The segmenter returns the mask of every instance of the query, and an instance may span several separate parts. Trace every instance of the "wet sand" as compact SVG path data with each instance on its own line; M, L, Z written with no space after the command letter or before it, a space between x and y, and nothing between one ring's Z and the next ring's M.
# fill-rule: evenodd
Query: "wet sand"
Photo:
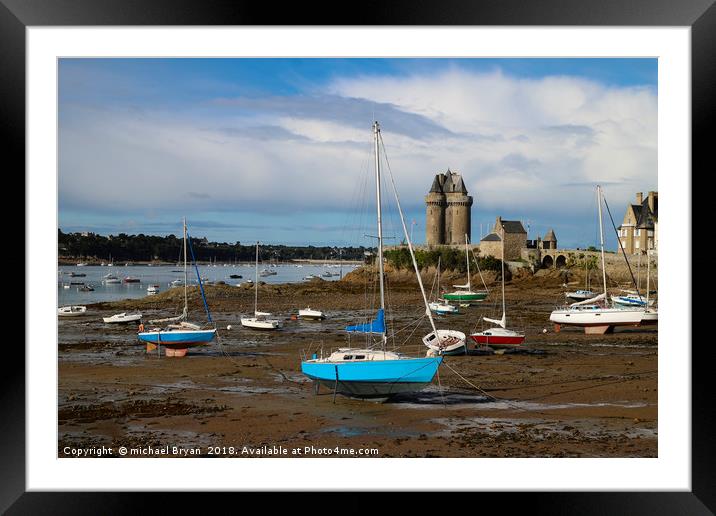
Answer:
M576 328L554 333L548 322L549 313L563 296L557 276L534 277L507 286L508 316L512 325L527 332L526 349L519 353L489 354L473 350L468 356L446 357L435 382L419 394L403 395L383 404L346 398L323 388L316 395L313 384L300 373L301 354L348 345L343 327L355 321L355 311L368 305L375 292L356 281L262 286L258 307L286 318L282 331L267 333L241 328L239 318L253 310L253 289L222 286L206 288L220 337L216 343L191 350L185 358L170 358L147 352L136 339L136 326L104 325L100 317L133 308L141 309L146 318L172 314L181 304L182 288L143 300L89 306L87 316L59 320L58 456L62 457L103 446L112 449L109 456L119 456L120 445L146 456L181 456L170 447L205 456L290 456L294 448L306 456L349 456L350 450L376 449L375 457L656 457L657 451L657 329L653 327L618 329L613 335L585 335ZM427 318L410 325L422 315L421 299L412 285L397 282L387 300L397 328L404 328L388 345L401 344L401 351L418 356L426 354L420 338L430 330ZM480 315L496 315L498 307L488 300L478 306L462 308L459 315L438 318L438 327L448 327L468 333L478 330ZM289 315L308 305L326 311L328 318L321 322L291 320ZM193 293L190 311L198 321L203 316L199 298Z

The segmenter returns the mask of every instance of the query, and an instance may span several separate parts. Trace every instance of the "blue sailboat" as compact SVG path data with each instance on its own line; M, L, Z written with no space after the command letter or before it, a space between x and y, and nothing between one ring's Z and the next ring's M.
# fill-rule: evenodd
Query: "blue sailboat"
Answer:
M217 331L215 327L211 328L203 328L199 325L185 321L188 316L187 246L188 242L197 276L198 283L209 323L213 323L206 299L201 278L197 269L190 241L187 237L187 229L185 218L183 224L184 252L184 308L182 314L176 317L149 321L149 324L168 323L163 326L156 326L147 330L140 324L139 331L137 335L139 340L147 344L147 352L158 351L164 346L166 356L180 357L185 356L189 347L208 344L215 339Z
M376 335L381 348L375 348L369 345L364 348L341 348L324 357L316 354L301 362L302 373L319 384L326 386L337 393L351 397L384 401L397 394L421 390L432 381L442 361L442 355L430 354L424 358L412 357L386 349L385 301L384 286L380 167L379 148L379 125L376 121L373 126L375 150L376 198L377 209L378 251L377 257L380 291L380 308L370 322L345 327L346 332L364 334L372 342ZM414 258L413 248L407 230L397 194L393 185L402 224L426 307L426 312L438 341L443 337L435 328L419 273Z

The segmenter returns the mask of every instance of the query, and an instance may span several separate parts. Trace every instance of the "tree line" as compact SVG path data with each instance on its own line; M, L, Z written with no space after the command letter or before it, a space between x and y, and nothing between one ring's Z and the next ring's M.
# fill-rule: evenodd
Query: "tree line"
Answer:
M467 269L464 249L451 248L447 247L441 247L426 250L416 249L415 254L416 262L420 270L429 267L436 267L439 261L442 270L450 270L465 273ZM385 250L384 255L387 262L398 269L402 269L413 268L412 262L409 251L407 247L398 247L400 248ZM501 270L501 261L491 255L481 256L476 256L477 262L481 270L488 270L497 271ZM473 267L475 262L471 259L471 267ZM471 268L471 272L476 272L476 270Z
M126 262L131 261L153 261L176 262L183 261L183 239L172 234L164 237L143 234L129 235L124 233L106 236L90 233L65 233L58 229L58 253L60 258ZM327 260L343 259L348 260L364 260L366 252L372 250L364 247L296 246L261 244L260 251L260 259L266 261L284 261L302 259ZM232 244L225 242L210 242L206 239L191 237L191 245L196 261L203 262L215 261L220 263L251 262L255 260L255 243L243 245L239 242ZM187 250L187 255L191 260L191 254Z

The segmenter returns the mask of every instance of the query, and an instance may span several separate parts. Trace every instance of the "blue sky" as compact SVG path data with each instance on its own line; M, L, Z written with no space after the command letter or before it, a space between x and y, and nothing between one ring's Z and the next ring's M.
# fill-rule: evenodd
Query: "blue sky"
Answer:
M474 200L472 240L476 241L497 216L525 221L533 238L553 227L562 246L583 246L595 244L594 184L602 183L615 216L619 219L637 191L657 190L656 147L657 60L653 59L61 59L59 67L59 220L62 231L90 230L105 234L121 232L159 234L178 233L181 217L186 215L195 235L221 241L351 245L370 244L361 237L374 221L370 217L370 127L373 116L381 122L386 148L404 208L415 222L414 237L418 244L424 241L424 197L435 173L451 168L461 173Z

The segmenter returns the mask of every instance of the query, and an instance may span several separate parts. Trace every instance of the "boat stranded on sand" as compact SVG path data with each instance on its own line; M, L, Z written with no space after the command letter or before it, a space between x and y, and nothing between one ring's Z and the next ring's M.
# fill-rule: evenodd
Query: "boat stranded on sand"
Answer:
M300 319L315 320L321 320L325 319L325 314L321 311L313 309L307 306L307 308L299 310L298 316Z
M259 283L258 278L259 242L257 242L256 247L255 276L255 280L254 284L255 288L255 296L254 317L241 317L241 325L246 328L258 330L275 330L281 328L282 324L278 319L272 318L272 314L267 312L261 312L257 310L258 302L258 289Z
M72 306L64 306L58 308L58 316L65 317L72 317L81 315L85 314L87 310L86 306L78 305L74 305Z
M215 327L207 328L186 321L188 313L187 278L187 245L191 249L191 243L187 236L186 219L183 223L184 287L184 307L181 316L149 321L149 324L155 325L159 323L170 323L163 327L155 326L146 331L143 324L139 325L138 339L146 343L147 352L161 351L161 346L165 346L165 356L181 357L185 356L189 347L205 345L214 340L217 331ZM209 325L213 323L204 292L200 276L191 250L193 262Z
M136 322L140 321L142 317L142 313L134 313L130 314L122 312L124 313L115 314L109 317L103 317L103 322L109 324L124 324L132 322Z
M620 308L609 306L609 302L607 290L603 224L602 219L602 208L603 196L601 187L597 185L597 199L599 220L603 286L603 292L595 297L574 303L565 308L555 309L550 316L550 321L554 323L555 332L559 332L562 326L572 326L583 327L586 334L602 334L613 331L616 326L639 326L645 314L644 307L630 307Z
M494 327L480 332L475 333L470 336L477 344L494 348L499 347L514 347L522 345L525 338L524 333L513 330L507 328L506 313L505 288L505 269L504 248L505 232L503 225L501 237L501 273L502 295L502 316L500 320L488 318L483 316L483 320L498 325L498 327Z
M465 238L465 246L467 270L467 283L462 285L452 285L459 290L457 290L443 295L444 299L449 301L468 302L475 302L482 301L487 297L488 293L486 289L482 291L472 291L470 276L470 265L468 243L468 236L466 233Z

